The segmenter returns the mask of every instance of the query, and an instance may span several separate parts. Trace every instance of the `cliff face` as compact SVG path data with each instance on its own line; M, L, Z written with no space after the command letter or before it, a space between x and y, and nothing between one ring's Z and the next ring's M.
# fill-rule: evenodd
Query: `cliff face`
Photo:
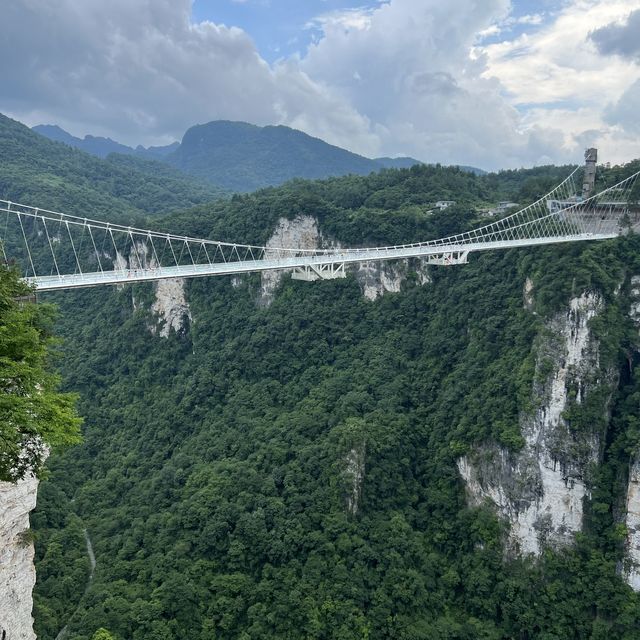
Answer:
M35 508L38 483L37 479L31 476L14 483L0 483L0 638L5 631L7 640L35 640L36 636L33 630L32 605L32 592L36 578L34 563L34 546L29 540L29 512Z
M322 238L314 218L304 215L300 215L292 220L281 218L278 223L274 232L267 242L265 258L274 258L278 256L278 250L283 248L310 249L315 249L323 246ZM261 285L259 297L259 303L263 306L269 306L274 299L275 291L280 283L284 274L284 271L267 271L261 273Z
M626 546L627 552L626 565L623 574L625 581L636 591L640 591L640 455L638 455L632 463L630 469L627 491L625 524L627 528L627 532Z
M625 523L627 530L626 547L627 555L623 575L627 583L636 591L640 591L640 451L630 465L626 499L626 510ZM631 303L629 315L640 331L640 276L633 276L631 280Z
M520 429L526 445L515 455L495 445L488 444L458 461L459 471L466 484L470 504L477 505L488 500L508 522L510 527L508 549L513 553L540 555L545 544L557 545L570 543L575 533L582 529L583 501L588 495L587 483L589 466L599 460L603 434L570 429L564 413L573 406L581 406L596 388L614 384L614 372L600 370L599 345L590 332L589 323L603 308L603 301L597 293L585 293L571 300L568 311L551 318L539 340L532 400L533 409L520 412ZM602 411L605 415L609 408L603 405Z
M185 281L181 278L173 278L154 281L154 287L155 298L150 308L156 322L149 323L149 329L153 334L162 337L168 337L171 331L179 332L183 330L192 319L190 308L185 293ZM128 258L117 252L114 259L109 254L105 254L106 258L113 260L113 267L120 270L146 268L152 269L158 266L155 257L149 254L148 246L143 243L138 243L130 251ZM139 303L134 297L133 302L134 311L138 308ZM117 285L121 290L126 285Z
M160 280L154 284L155 294L155 300L152 305L151 309L159 323L150 327L152 332L162 337L168 337L171 331L179 332L183 330L192 319L190 308L185 295L185 280L176 278Z
M325 238L320 231L314 218L306 215L300 215L292 220L281 218L267 244L267 257L277 255L277 248L319 249L334 248L338 249L342 246L336 241ZM408 260L399 260L394 262L365 263L347 267L353 272L361 287L363 295L371 301L388 292L399 292L409 270ZM261 273L261 287L259 301L263 306L268 306L273 300L274 294L284 275L282 270ZM418 265L416 272L419 284L425 284L430 281L426 265L417 260Z
M365 469L366 446L364 442L352 448L346 458L346 469L345 471L348 482L348 489L346 497L346 502L347 512L352 515L356 515L358 511L362 492L362 486L364 479Z

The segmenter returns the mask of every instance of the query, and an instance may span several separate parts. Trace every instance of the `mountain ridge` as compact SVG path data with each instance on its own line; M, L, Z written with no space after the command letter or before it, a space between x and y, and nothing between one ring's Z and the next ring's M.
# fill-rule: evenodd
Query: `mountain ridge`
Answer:
M231 191L246 192L261 188L276 186L295 178L318 179L352 174L365 175L385 169L400 169L423 163L415 158L405 157L367 158L290 127L279 125L259 126L244 122L225 120L217 120L206 123L194 125L185 132L181 142L159 147L129 147L107 138L87 136L83 139L74 137L55 125L39 125L33 128L37 133L105 158L111 152L159 160L189 174ZM459 166L463 170L482 175L484 171L475 167Z

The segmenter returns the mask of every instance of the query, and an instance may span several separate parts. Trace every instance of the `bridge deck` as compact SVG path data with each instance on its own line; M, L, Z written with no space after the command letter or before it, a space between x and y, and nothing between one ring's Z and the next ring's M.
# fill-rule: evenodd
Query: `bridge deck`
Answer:
M141 269L124 269L63 275L30 277L24 279L36 287L38 291L47 291L103 285L142 282L173 278L186 278L234 274L341 264L347 264L409 258L424 258L471 252L553 244L565 242L609 239L617 236L617 233L585 233L565 236L478 242L453 245L409 245L391 248L371 249L352 249L317 255L242 261L214 263Z

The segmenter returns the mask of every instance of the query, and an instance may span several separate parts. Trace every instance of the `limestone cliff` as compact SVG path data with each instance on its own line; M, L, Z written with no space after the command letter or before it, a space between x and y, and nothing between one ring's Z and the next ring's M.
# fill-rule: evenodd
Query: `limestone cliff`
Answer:
M628 584L636 591L640 591L640 451L630 463L627 489L625 523L627 531L626 546L627 556L624 563L623 575ZM629 311L630 317L640 331L640 276L633 276L631 280L631 303Z
M34 548L29 536L29 512L35 508L38 482L32 475L15 483L0 483L0 637L4 638L5 631L7 640L35 640L36 636L33 630L32 607L32 592L36 578L33 561L34 555Z
M627 583L636 591L640 591L640 453L632 462L630 468L626 501L626 512L625 523L627 530L626 548L627 554L623 575Z
M190 308L185 296L185 281L181 278L172 278L155 281L153 285L155 298L151 306L151 310L157 322L149 324L149 331L162 337L168 337L171 331L179 332L183 330L192 319ZM126 270L151 269L156 268L158 264L154 255L150 255L148 245L139 242L130 250L128 258L117 252L113 261L114 269ZM134 311L140 307L140 302L134 297L132 301Z
M572 430L564 413L572 406L583 404L594 390L603 386L612 388L615 376L611 371L601 370L598 343L591 333L588 322L603 309L603 301L597 293L588 292L571 300L567 311L557 315L549 321L537 347L536 376L532 393L533 409L520 412L520 429L526 445L516 455L489 443L458 461L458 468L466 486L470 503L476 505L488 500L509 523L508 549L515 553L539 555L545 544L557 545L570 543L575 533L581 530L583 518L583 501L588 495L588 474L590 465L599 460L603 434ZM605 415L609 408L603 405L602 411ZM524 291L531 294L530 284Z
M329 248L340 249L341 243L325 237L320 231L314 218L307 215L298 215L292 220L281 218L266 245L267 249L266 257L276 257L278 248L293 248L306 249ZM400 260L392 262L364 263L347 267L353 273L361 286L363 295L371 301L388 292L398 292L409 270L409 260ZM262 272L259 303L267 307L273 301L274 293L284 275L283 271ZM415 259L417 279L420 284L427 284L430 280L426 265Z
M190 308L186 299L184 279L166 279L157 281L154 285L155 299L151 306L152 311L158 320L158 325L151 327L152 333L157 333L162 337L168 337L172 330L178 333L184 329L188 322L192 321Z
M358 511L362 490L362 485L364 480L366 447L364 442L360 445L352 448L346 458L346 468L345 472L347 479L348 486L346 500L347 512L352 515L356 515Z
M274 231L266 244L265 258L274 258L278 256L278 249L315 249L323 246L322 238L315 219L306 215L299 215L293 219L280 218ZM276 290L284 274L284 271L267 271L261 273L261 285L259 299L260 305L267 306L271 304Z

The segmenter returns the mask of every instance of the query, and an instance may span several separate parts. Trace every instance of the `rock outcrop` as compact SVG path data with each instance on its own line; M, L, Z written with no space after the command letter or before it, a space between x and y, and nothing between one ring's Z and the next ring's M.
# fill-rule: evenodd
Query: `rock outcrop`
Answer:
M361 446L353 447L349 452L346 459L346 473L348 484L346 499L347 512L352 515L356 515L358 511L365 471L365 460L366 448L364 442Z
M154 286L155 294L155 299L151 306L152 311L158 320L158 324L151 326L152 333L157 333L161 337L168 337L172 330L178 333L182 331L192 319L190 308L186 299L184 279L164 279L156 282Z
M627 530L626 545L626 556L623 571L623 576L627 583L636 591L640 591L640 451L630 463L626 500L625 526ZM630 294L631 300L629 315L640 331L640 276L632 276L631 281L631 289Z
M519 426L526 445L515 455L491 443L458 461L459 472L465 481L470 504L477 505L488 500L510 524L508 550L513 553L540 555L545 544L558 545L570 543L576 533L582 529L584 499L588 494L587 482L589 466L598 462L603 434L578 432L570 429L564 414L570 407L584 403L590 393L602 385L612 386L615 378L612 372L600 371L598 341L590 334L589 321L603 309L603 300L596 293L586 293L571 300L568 312L556 316L548 323L538 348L532 410L521 413Z
M630 283L631 287L630 295L631 299L631 303L629 311L629 316L640 330L640 276L633 276Z
M265 259L279 257L279 249L306 249L311 250L324 246L315 218L305 215L298 215L294 219L280 218L272 235L266 243ZM284 271L266 271L261 273L261 283L259 301L262 306L269 306L274 299L275 291L279 285L284 275Z
M15 483L0 482L0 639L5 631L7 640L35 640L36 636L33 630L32 605L32 592L36 578L34 563L34 548L30 538L29 512L35 508L38 485L38 480L31 475Z
M183 330L192 319L190 308L185 296L185 282L183 278L161 279L154 282L154 289L155 299L151 306L151 310L158 322L149 324L149 330L155 335L167 338L172 330L178 333ZM116 251L115 258L107 257L113 260L113 268L122 270L153 269L158 266L155 256L149 254L149 247L144 243L138 242L131 248L128 258ZM132 302L134 311L142 306L140 301L133 297ZM125 285L119 285L120 289Z
M278 249L341 249L340 242L325 238L320 231L314 218L306 215L299 215L291 220L281 217L274 232L266 245L267 249L266 257L278 257ZM409 271L409 261L405 259L391 262L365 263L349 266L348 270L354 274L360 285L364 296L371 301L386 293L398 292ZM264 306L270 305L273 300L275 292L284 274L283 270L282 271L262 272L259 303ZM421 285L430 282L427 265L419 260L415 260L417 280Z
M640 591L640 453L631 464L627 489L625 523L627 530L626 548L627 556L624 565L623 576L627 583L636 591Z

